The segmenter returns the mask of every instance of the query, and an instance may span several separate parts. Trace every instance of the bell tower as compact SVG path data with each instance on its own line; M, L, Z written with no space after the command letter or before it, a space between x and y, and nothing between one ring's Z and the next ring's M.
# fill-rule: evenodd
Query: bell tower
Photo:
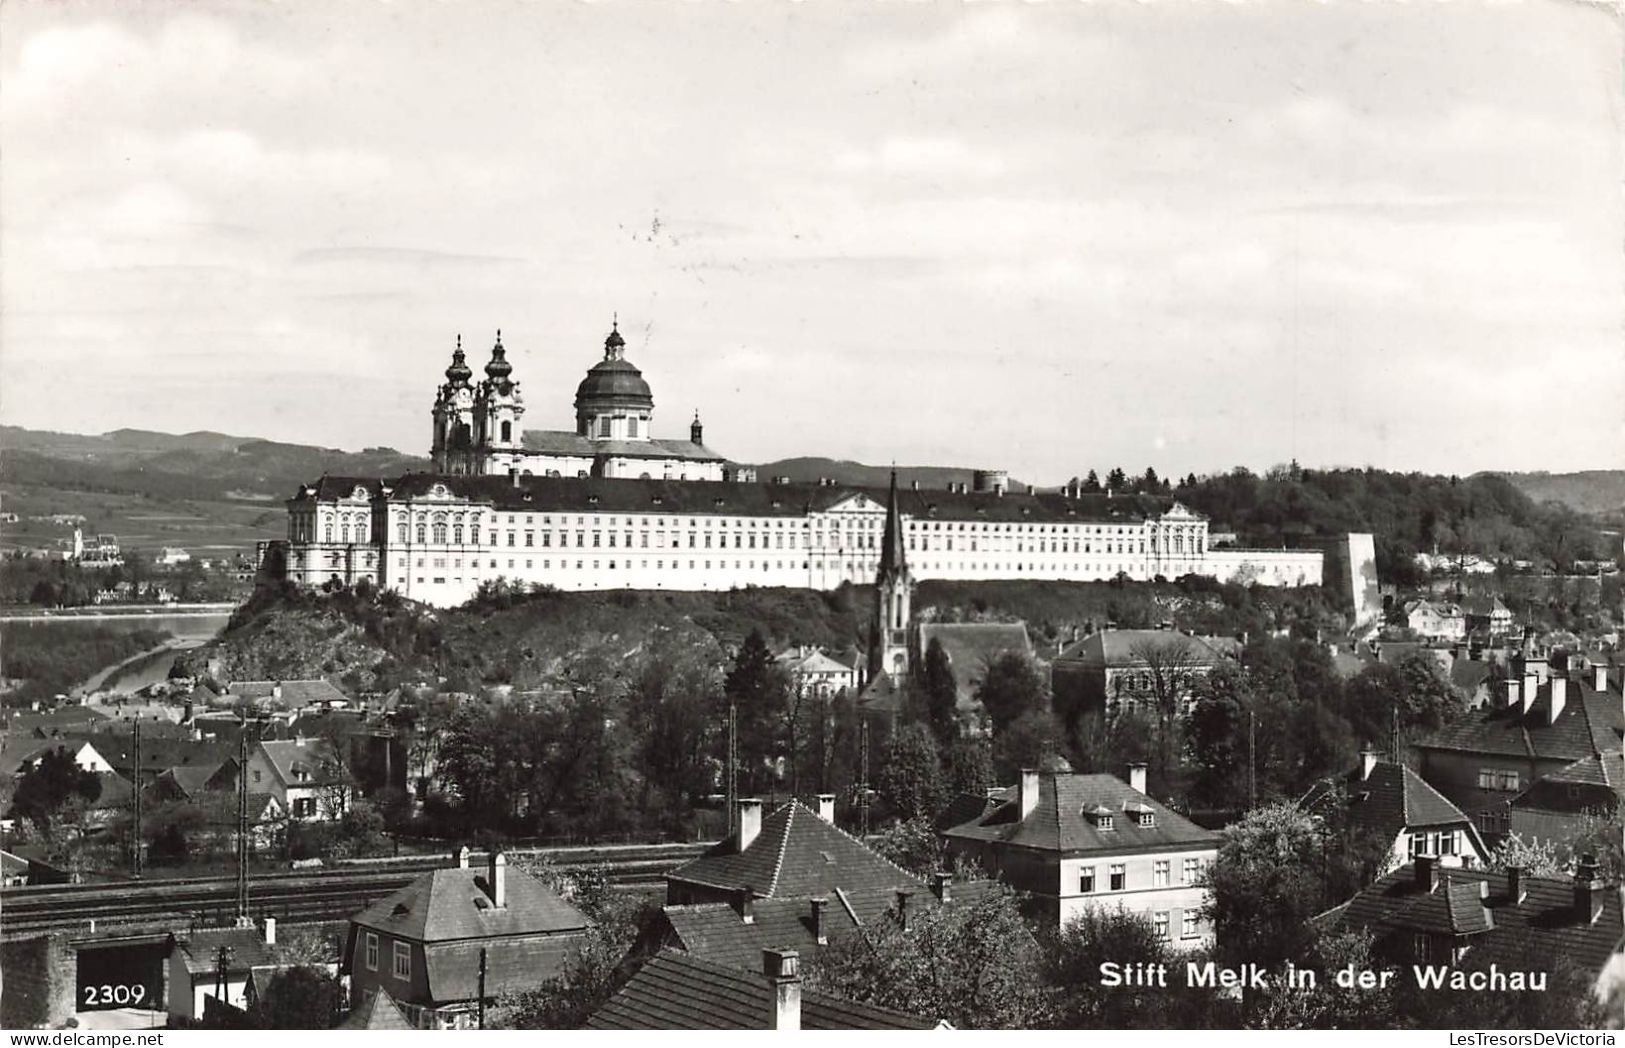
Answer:
M871 681L883 672L896 684L907 673L909 661L908 634L911 616L911 593L914 582L906 563L906 542L902 531L898 502L896 472L892 471L876 586L876 604L869 655L869 674Z
M473 371L468 367L459 334L450 367L445 372L446 382L439 387L433 409L433 437L431 449L432 469L437 473L462 473L471 471L470 453L473 447L473 432L475 392L470 382Z
M520 420L524 410L519 384L511 379L512 365L506 359L504 346L498 329L491 359L484 368L486 379L480 383L474 401L474 429L479 461L475 473L508 473L521 447Z

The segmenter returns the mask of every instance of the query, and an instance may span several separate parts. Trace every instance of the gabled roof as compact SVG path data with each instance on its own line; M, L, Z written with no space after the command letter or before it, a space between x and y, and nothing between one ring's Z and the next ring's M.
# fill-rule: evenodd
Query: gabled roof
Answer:
M280 702L291 710L319 703L348 703L348 696L324 678L307 680L257 681L233 681L228 690L228 695L255 700L271 700L280 687Z
M593 458L600 455L624 458L677 459L711 462L723 462L723 457L702 444L680 439L619 440L591 439L571 431L526 430L521 433L522 446L526 452Z
M666 876L671 880L728 890L747 888L765 898L797 898L833 894L837 888L856 893L878 889L925 891L923 882L818 815L795 799L763 819L759 835L742 851L737 851L737 832Z
M330 743L324 738L287 740L262 740L258 745L284 786L318 786L345 783L350 779L342 761L338 760ZM301 779L300 772L307 776Z
M1464 719L1414 743L1419 748L1495 754L1571 762L1620 748L1625 734L1625 712L1619 691L1598 692L1585 680L1569 680L1565 702L1555 722L1549 723L1551 683L1541 685L1529 711L1524 714L1519 706L1506 706L1502 696L1495 696L1485 709L1473 712Z
M41 738L48 737L54 731L75 731L86 730L87 726L107 719L106 714L98 708L74 704L66 704L46 711L22 710L6 711L3 728L9 737L19 737L28 733L39 732Z
M279 964L280 958L276 947L266 943L260 930L255 928L202 930L174 936L172 949L179 953L189 974L195 976L215 974L219 960L219 950L223 945L231 950L226 965L228 973L246 974L257 967Z
M1572 879L1524 876L1525 898L1521 903L1510 897L1505 873L1447 867L1437 869L1439 885L1431 895L1446 893L1457 900L1448 905L1467 909L1468 897L1478 898L1480 882L1488 886L1481 905L1488 911L1487 927L1474 936L1472 946L1455 967L1483 971L1493 962L1503 970L1552 970L1560 958L1568 958L1586 972L1595 973L1607 963L1622 935L1621 896L1616 885L1602 889L1602 913L1592 922L1577 909ZM1336 926L1373 931L1379 938L1410 935L1414 931L1445 930L1445 919L1471 921L1470 914L1454 909L1441 916L1439 904L1417 906L1417 900L1427 897L1416 882L1414 865L1408 864L1384 876L1343 905L1340 917L1325 916Z
M707 961L678 951L666 950L654 956L607 1002L588 1018L587 1029L662 1030L711 1029L759 1030L772 1028L775 1006L774 990L764 975ZM934 1028L934 1023L924 1018L803 990L801 1005L801 1028L809 1030L905 1030Z
M1450 881L1431 893L1419 893L1396 906L1387 923L1407 931L1435 932L1456 935L1472 935L1487 931L1494 927L1493 913L1485 906L1487 886L1484 882L1473 883Z
M944 831L946 837L981 842L998 843L1061 853L1154 851L1182 847L1218 847L1219 834L1198 826L1109 774L1062 774L1040 772L1036 805L1024 820L1019 817L1019 791L988 814ZM1099 807L1115 813L1111 829L1102 828L1084 812ZM1153 826L1141 826L1130 814L1136 805L1151 809Z
M1616 750L1611 752L1587 757L1538 779L1510 803L1521 809L1577 814L1589 810L1613 811L1625 805L1625 754Z
M407 886L387 896L350 918L353 924L413 941L431 943L515 936L550 935L583 931L593 922L539 880L510 865L505 873L506 905L498 909L491 904L484 868L440 868L424 874Z
M1465 613L1474 617L1509 616L1510 612L1498 597L1479 595L1465 597L1462 604Z
M1153 649L1180 653L1194 666L1210 667L1218 664L1223 655L1214 638L1197 637L1171 630L1140 629L1136 630L1101 630L1072 644L1057 657L1057 661L1077 661L1087 666L1116 668L1144 665L1143 651Z
M1341 781L1347 793L1350 819L1356 826L1392 835L1408 830L1465 825L1471 827L1471 819L1409 767L1387 761L1378 761L1368 776L1362 777L1359 767L1342 777ZM1324 786L1317 784L1304 801L1306 808L1326 792Z
M531 989L562 974L580 950L584 935L578 930L544 935L436 943L425 946L425 964L430 998L438 1004L476 999L479 995L479 965L481 949L486 952L487 968L485 991L488 996Z
M792 649L777 656L776 660L788 671L794 674L820 674L824 673L851 674L854 668L837 661L818 649L803 650Z
M410 1030L414 1028L391 996L382 988L369 991L362 1000L336 1028L352 1030Z
M988 663L1003 653L1011 651L1030 656L1033 650L1024 622L1011 623L928 623L919 625L919 648L921 659L933 640L938 641L947 656L954 675L959 706L966 706L974 702L974 692Z

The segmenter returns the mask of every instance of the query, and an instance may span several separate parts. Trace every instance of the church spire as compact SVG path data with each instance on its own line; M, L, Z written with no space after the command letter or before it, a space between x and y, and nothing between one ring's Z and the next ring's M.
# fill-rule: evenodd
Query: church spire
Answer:
M448 381L454 385L466 384L472 375L471 369L467 366L465 354L462 348L460 333L456 339L456 347L454 351L452 363L445 372Z
M889 494L878 574L882 581L907 572L905 549L906 545L901 526L898 502L897 473L894 467L891 473Z
M621 360L626 340L618 333L618 312L612 315L612 330L605 342L605 360Z

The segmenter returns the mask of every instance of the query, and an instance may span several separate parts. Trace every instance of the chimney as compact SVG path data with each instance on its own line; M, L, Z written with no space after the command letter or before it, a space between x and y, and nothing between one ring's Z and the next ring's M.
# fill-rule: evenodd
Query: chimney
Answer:
M736 850L743 851L757 838L761 829L763 802L758 798L744 798L736 802L738 829Z
M1031 484L1027 485L1027 495L1032 496L1036 494L1036 486Z
M1534 672L1526 668L1520 698L1520 710L1521 714L1527 714L1534 704L1539 684L1539 679Z
M793 950L766 948L762 953L763 971L774 991L774 1009L771 1028L775 1030L799 1030L801 1026L801 978L799 972L799 953Z
M1367 747L1361 751L1361 775L1362 781L1367 780L1379 761L1379 752L1373 748Z
M1024 821L1035 809L1038 801L1039 787L1039 772L1035 769L1022 769L1018 790L1019 819Z
M282 700L282 687L281 682L276 682L273 684L272 695L272 699L278 701Z
M506 870L507 860L503 853L493 849L488 858L487 873L487 889L494 907L503 908L506 904Z
M951 895L952 875L944 870L933 873L931 880L931 890L940 903L947 904L951 902Z
M461 847L454 855L458 869L465 869L469 868L469 862L470 850L466 845Z
M264 942L268 945L276 945L276 918L268 916L263 919L263 934Z
M1524 882L1524 868L1519 865L1509 865L1506 870L1508 895L1514 905L1521 904L1527 896L1527 886Z
M1431 893L1438 887L1438 870L1435 856L1425 854L1421 854L1414 857L1415 887L1420 891Z
M1145 794L1147 787L1147 764L1143 762L1135 762L1128 765L1130 787L1138 793Z
M835 794L817 794L817 812L820 818L833 825L835 821Z
M1550 682L1550 698L1547 725L1554 724L1564 707L1566 701L1567 683L1566 678L1554 676Z
M1507 692L1506 699L1506 705L1508 709L1519 705L1520 683L1517 678L1508 678L1505 682Z
M811 929L817 944L825 946L828 942L827 929L825 923L825 915L828 899L822 896L810 898L811 914Z
M1594 855L1587 854L1581 857L1577 863L1574 882L1574 907L1580 919L1586 923L1595 923L1601 916L1607 891L1599 878L1599 865Z
M509 473L512 487L516 489L520 487L520 474L518 468L510 468Z
M754 891L748 887L732 889L732 905L743 924L754 924Z
M896 904L898 924L905 931L908 927L909 903L913 892L906 889L899 889L896 893Z
M1598 664L1593 667L1594 673L1594 690L1601 692L1606 691L1608 674L1606 665L1602 664Z
M911 480L910 485L911 490L917 492L919 489L919 482L916 478L916 480Z

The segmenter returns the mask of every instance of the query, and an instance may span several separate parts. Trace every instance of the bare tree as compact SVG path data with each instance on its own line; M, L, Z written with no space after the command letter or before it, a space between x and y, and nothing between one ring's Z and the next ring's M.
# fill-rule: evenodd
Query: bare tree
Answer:
M1203 664L1194 641L1182 634L1172 632L1137 642L1129 648L1135 664L1130 672L1135 690L1153 712L1157 731L1157 756L1160 774L1167 774L1174 760L1173 745L1179 723L1191 698L1195 679L1202 672Z

